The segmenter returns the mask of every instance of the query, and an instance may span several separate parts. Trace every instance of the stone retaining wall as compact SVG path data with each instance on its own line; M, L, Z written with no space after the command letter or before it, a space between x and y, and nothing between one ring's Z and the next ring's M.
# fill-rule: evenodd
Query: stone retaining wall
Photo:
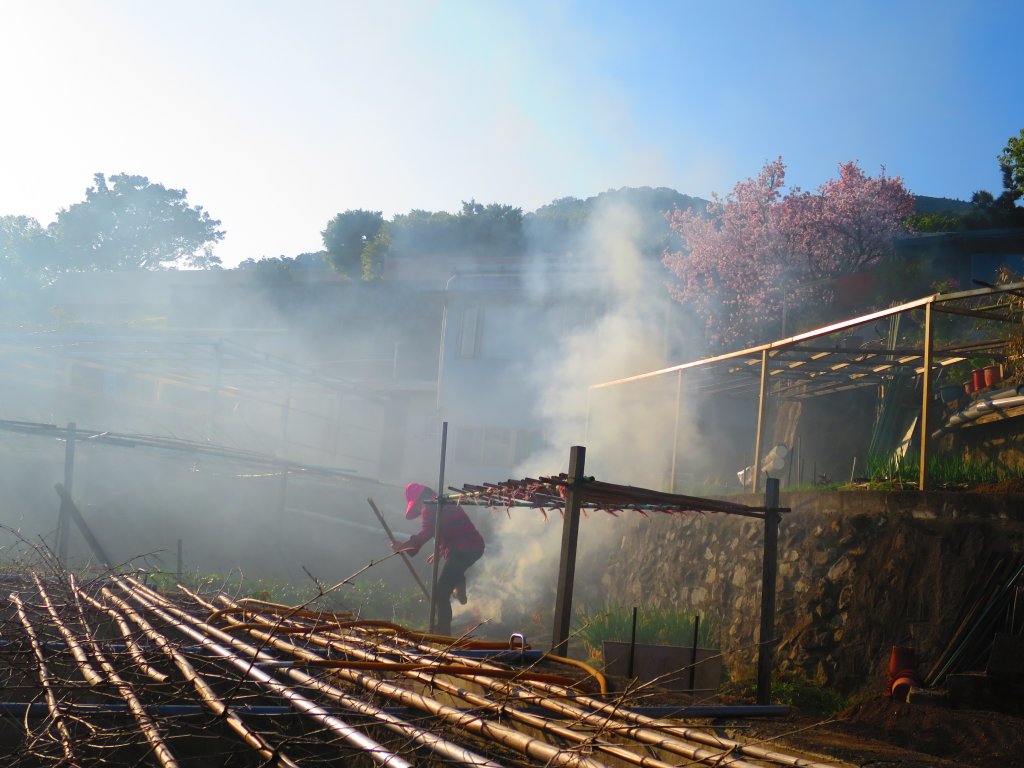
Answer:
M886 671L892 644L914 645L925 671L938 656L962 616L972 586L987 577L1000 558L1024 559L1024 495L855 491L782 494L781 505L791 509L781 521L777 592L778 668L795 671L850 691ZM719 620L729 676L735 679L753 675L759 621L763 531L760 521L714 513L683 518L660 515L623 521L619 549L611 554L603 585L610 604L692 608ZM764 502L749 496L742 502L756 505Z

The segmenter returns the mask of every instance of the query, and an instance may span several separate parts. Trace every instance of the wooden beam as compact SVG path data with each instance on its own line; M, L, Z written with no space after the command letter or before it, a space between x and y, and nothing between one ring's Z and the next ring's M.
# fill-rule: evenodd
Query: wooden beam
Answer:
M585 446L573 446L570 451L568 476L570 481L566 491L564 514L552 641L552 653L561 656L567 655L571 618L575 564L577 549L582 490L580 486L584 478L585 456Z

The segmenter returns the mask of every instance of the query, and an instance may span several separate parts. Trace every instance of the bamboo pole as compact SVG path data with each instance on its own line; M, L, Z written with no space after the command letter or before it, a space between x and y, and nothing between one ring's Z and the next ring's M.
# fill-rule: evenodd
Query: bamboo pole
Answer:
M367 501L379 521L389 540L393 544L398 544L398 542L389 526L372 498L368 497ZM400 555L403 561L428 601L431 599L430 592L417 573L408 556L402 551Z
M759 489L760 465L761 461L763 426L766 404L767 375L768 363L768 349L763 349L761 356L761 369L759 390L757 424L754 452L754 456L752 464L752 493L758 493Z
M927 469L929 433L928 422L929 401L931 396L930 379L933 351L933 342L932 303L926 303L925 308L924 347L922 377L922 400L920 420L920 441L918 489L922 491L927 490L928 484L928 473Z

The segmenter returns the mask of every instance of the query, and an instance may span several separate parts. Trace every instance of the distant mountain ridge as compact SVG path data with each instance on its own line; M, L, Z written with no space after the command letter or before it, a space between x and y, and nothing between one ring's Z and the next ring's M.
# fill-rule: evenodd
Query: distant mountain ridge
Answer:
M919 195L915 197L915 212L921 214L932 214L939 213L958 214L971 211L973 206L970 202L957 199Z

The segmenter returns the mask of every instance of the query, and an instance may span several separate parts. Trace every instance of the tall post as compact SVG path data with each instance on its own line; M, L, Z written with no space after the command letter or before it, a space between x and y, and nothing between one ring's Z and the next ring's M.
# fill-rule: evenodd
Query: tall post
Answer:
M775 645L776 583L778 567L779 487L779 478L768 478L766 482L762 579L761 596L761 609L757 669L757 704L768 705L771 699L771 678Z
M570 451L570 457L568 474L569 482L566 493L555 609L554 618L552 654L565 656L567 652L571 620L572 600L582 494L581 484L584 476L585 456L585 446L573 446Z
M66 444L63 487L66 491L67 497L70 498L73 491L74 463L75 451L76 423L71 422L67 425L66 434ZM66 565L68 546L68 538L70 526L70 514L62 498L60 509L56 541L57 556L62 565Z
M437 587L439 572L439 557L440 553L439 536L443 511L443 504L445 475L446 448L448 425L446 420L442 425L439 474L435 518L432 578L430 594L430 629L432 633L436 631L437 604L438 600ZM442 599L449 599L449 595L442 595Z
M219 393L222 381L223 365L223 352L221 340L215 344L215 366L214 379L211 391L210 406L210 413L208 429L208 441L216 443L217 414L219 409Z
M752 469L752 493L757 493L759 489L759 482L762 447L763 424L766 407L766 397L768 370L768 350L764 349L762 353L762 359L758 403L758 412L754 454Z
M677 373L675 411L672 447L671 456L670 485L669 491L675 494L676 488L678 452L678 447L680 427L682 394L683 371L680 369Z
M919 481L918 490L927 490L928 481L927 462L928 458L929 430L928 418L929 402L931 397L930 376L932 363L933 347L932 302L925 305L925 321L923 347L922 398L920 425Z

